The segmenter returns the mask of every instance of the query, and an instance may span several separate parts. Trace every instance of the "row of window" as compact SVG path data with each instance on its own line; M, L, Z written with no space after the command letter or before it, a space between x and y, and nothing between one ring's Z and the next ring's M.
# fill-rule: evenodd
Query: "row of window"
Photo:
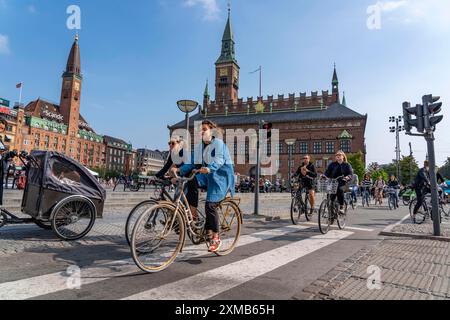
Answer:
M292 154L306 154L310 153L315 154L332 154L336 152L335 145L335 141L327 141L325 142L313 142L312 150L310 150L309 142L300 142L297 146L297 144L292 146ZM236 143L234 146L234 154L249 154L249 144L245 143L238 146ZM351 153L351 140L341 140L339 149L347 153ZM282 143L277 143L275 146L275 150L277 150L279 154L288 153L289 151L288 146ZM271 154L272 150L271 142L263 143L262 148L266 147L267 154Z
M314 164L316 168L326 169L333 161L332 159L322 159L314 161ZM294 160L291 160L290 166L291 164L291 170L294 171L297 169L296 165ZM282 168L283 166L283 162L280 160L276 160L276 166L277 164L278 168ZM289 160L285 162L288 167L289 167Z

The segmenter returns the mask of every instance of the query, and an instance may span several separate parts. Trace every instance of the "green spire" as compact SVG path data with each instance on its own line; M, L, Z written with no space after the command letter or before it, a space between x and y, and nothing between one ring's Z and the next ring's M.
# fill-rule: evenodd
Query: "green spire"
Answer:
M336 66L336 64L334 64L334 70L332 84L334 85L338 85L339 83L337 75Z
M204 97L210 97L208 85L208 79L206 82L206 85L204 93Z
M235 56L235 46L234 37L231 24L231 10L229 7L228 12L228 18L226 26L224 32L222 40L222 46L221 55L217 61L216 63L232 62L236 62L237 63Z
M345 91L343 92L343 96L342 105L343 105L347 107L346 99L345 95Z

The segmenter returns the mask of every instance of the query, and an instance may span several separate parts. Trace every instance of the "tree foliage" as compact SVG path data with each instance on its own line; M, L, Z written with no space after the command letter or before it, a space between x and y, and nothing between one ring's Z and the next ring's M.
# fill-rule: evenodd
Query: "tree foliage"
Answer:
M363 154L361 151L355 154L351 154L347 156L348 160L348 161L351 165L354 171L354 173L358 175L359 179L359 181L362 181L365 171L365 164L363 161Z

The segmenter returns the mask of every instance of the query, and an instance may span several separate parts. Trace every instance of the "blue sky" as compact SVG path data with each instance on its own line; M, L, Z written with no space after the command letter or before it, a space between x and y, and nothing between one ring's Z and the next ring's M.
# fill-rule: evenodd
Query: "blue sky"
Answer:
M80 48L84 78L81 111L98 133L116 136L133 143L134 147L165 148L168 134L167 126L183 119L176 106L176 101L185 97L201 101L206 79L214 79L214 64L220 53L221 39L226 20L227 0L136 0L132 1L108 0L0 0L0 97L13 101L19 100L15 83L24 82L23 101L28 102L40 96L59 103L62 72L76 31L66 28L67 7L74 4L81 8ZM450 0L408 0L392 1L356 0L337 1L333 0L232 0L232 20L236 43L237 58L241 67L240 94L244 98L258 95L257 76L248 73L263 65L263 93L276 95L330 89L333 63L337 64L341 92L345 90L348 106L361 113L369 115L367 132L368 162L388 163L394 157L395 139L388 131L388 116L401 114L401 104L405 99L417 104L425 93L441 94L444 104L444 115L450 104ZM446 117L439 126L436 145L438 161L441 165L450 154L450 118ZM426 146L424 139L402 136L402 154L408 154L408 141L412 142L417 158L421 161L425 158ZM368 7L376 4L380 7L381 29L371 30L367 27Z

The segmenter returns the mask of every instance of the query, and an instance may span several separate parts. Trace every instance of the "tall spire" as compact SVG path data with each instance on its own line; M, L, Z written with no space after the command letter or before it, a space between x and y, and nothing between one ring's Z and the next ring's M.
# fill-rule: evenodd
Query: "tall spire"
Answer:
M235 56L235 47L234 36L231 23L231 9L229 4L228 13L228 17L226 26L223 34L222 41L222 46L221 55L217 61L216 63L231 62L237 62Z
M347 107L346 99L345 95L345 91L343 92L343 96L342 105L343 105Z
M336 68L336 63L334 63L334 70L332 83L334 86L334 84L338 85L339 84Z
M334 64L334 69L332 83L332 93L335 98L335 102L340 103L339 90L339 83L336 68L336 64Z
M75 39L70 52L67 63L66 68L66 73L77 74L75 75L81 76L81 68L80 51L78 43L78 38L79 40L78 34L76 34Z
M210 96L209 92L208 83L208 79L206 82L206 85L204 93L204 97L208 97Z

